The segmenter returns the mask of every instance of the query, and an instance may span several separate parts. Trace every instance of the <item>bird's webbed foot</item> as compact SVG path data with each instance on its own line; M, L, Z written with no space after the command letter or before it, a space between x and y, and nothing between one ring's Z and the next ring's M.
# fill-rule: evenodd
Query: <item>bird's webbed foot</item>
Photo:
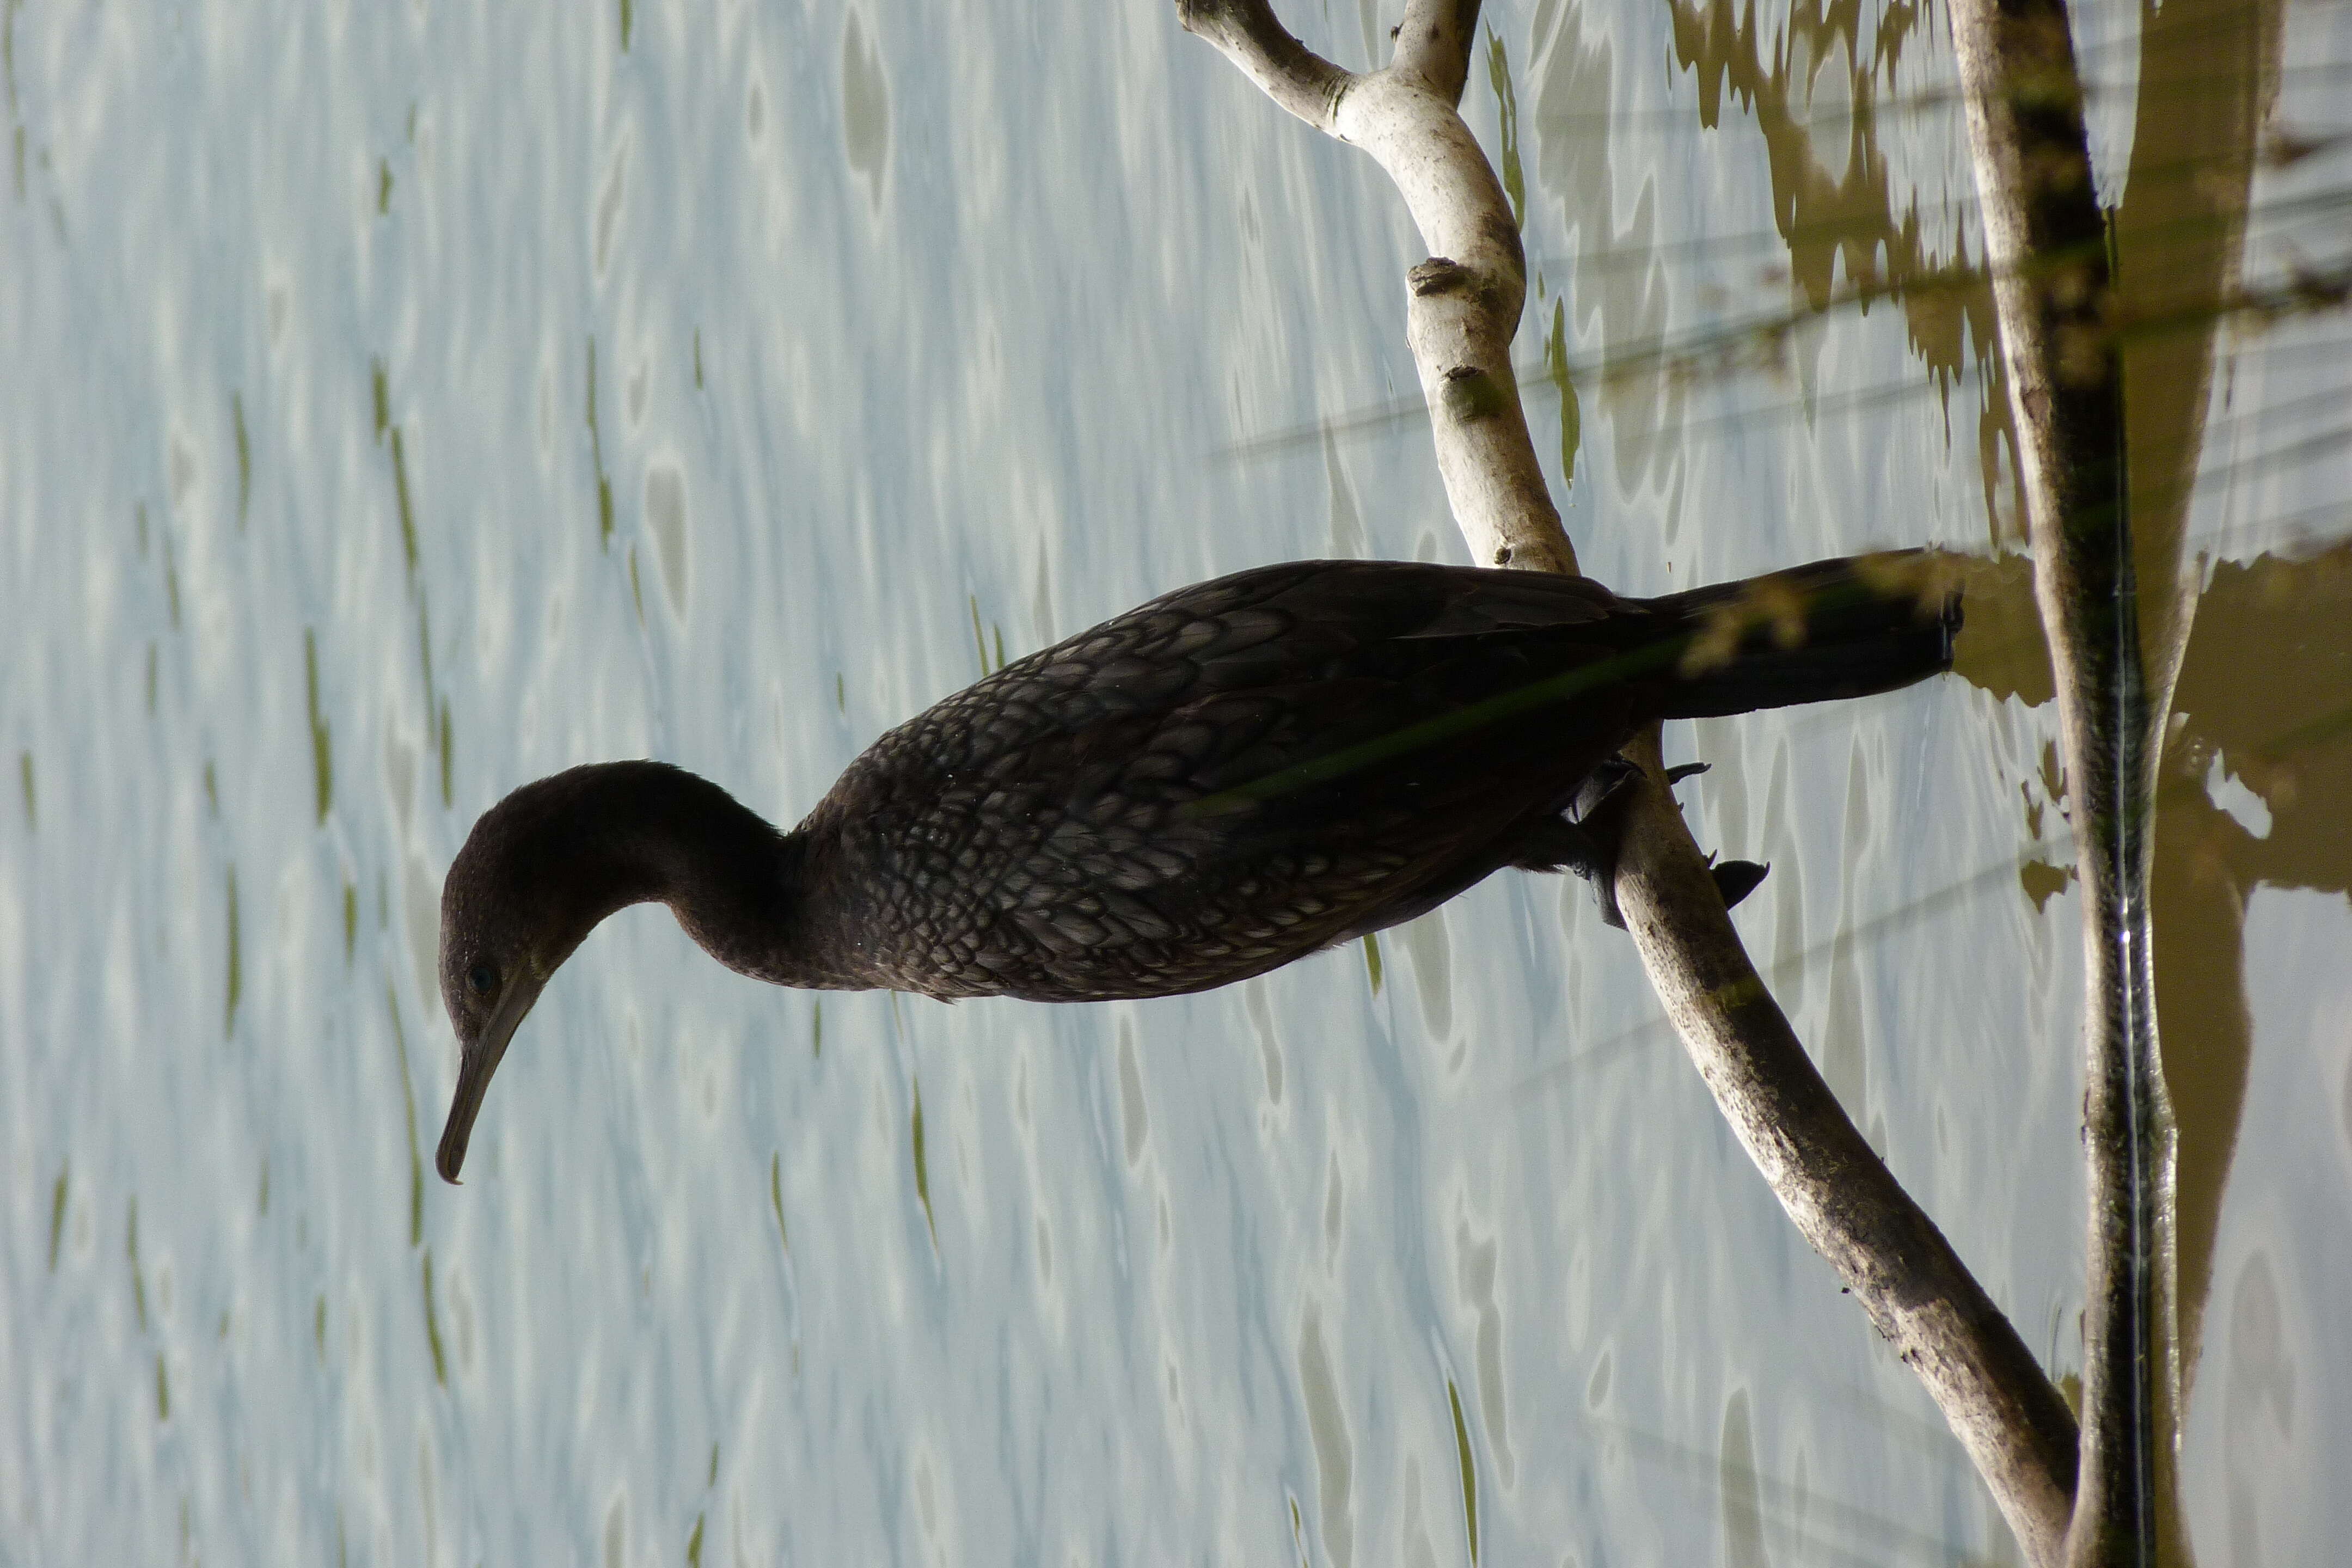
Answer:
M1589 773L1562 811L1525 845L1516 865L1524 869L1575 872L1592 887L1604 923L1623 930L1625 921L1614 897L1614 878L1623 826L1623 814L1640 770L1622 757L1611 757ZM1736 906L1763 880L1769 867L1747 860L1717 861L1710 856L1709 869L1727 908ZM1690 763L1666 770L1669 786L1707 770L1708 763Z
M1769 870L1769 865L1747 860L1718 860L1710 853L1708 859L1710 872L1727 910L1737 906L1762 882ZM1670 787L1685 779L1708 772L1711 763L1695 763L1666 769L1665 776Z
M1573 872L1591 884L1605 923L1622 929L1624 922L1614 898L1613 884L1623 822L1623 810L1640 773L1636 765L1614 755L1596 766L1580 784L1559 814L1547 820L1523 845L1516 865L1522 869Z

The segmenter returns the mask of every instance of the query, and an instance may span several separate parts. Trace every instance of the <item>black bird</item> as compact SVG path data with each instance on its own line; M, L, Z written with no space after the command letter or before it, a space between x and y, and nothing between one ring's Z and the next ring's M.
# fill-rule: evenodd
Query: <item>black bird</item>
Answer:
M800 827L783 834L705 779L652 761L586 764L521 787L481 816L446 877L439 976L463 1058L436 1168L454 1183L488 1082L519 1025L555 971L600 921L628 904L664 901L696 942L732 970L782 985L1067 1001L1169 995L1220 986L1422 914L1503 867L1605 873L1609 853L1582 826L1614 788L1613 753L1651 720L1733 713L1886 690L1948 668L1959 603L1936 557L1910 552L1841 560L1654 599L1623 598L1582 577L1403 563L1311 561L1258 568L1177 590L1000 670L886 734L850 766ZM1744 893L1759 868L1726 886Z

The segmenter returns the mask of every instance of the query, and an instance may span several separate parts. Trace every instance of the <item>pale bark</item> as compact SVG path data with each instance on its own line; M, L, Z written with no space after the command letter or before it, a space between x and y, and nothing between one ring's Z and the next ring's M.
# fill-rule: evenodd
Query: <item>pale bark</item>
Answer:
M1628 750L1648 775L1627 816L1615 892L1649 975L1702 1076L1786 1210L1936 1398L2034 1563L2054 1563L2065 1536L2074 1479L2075 1436L2072 1416L2014 1331L1839 1108L1741 948L1705 862L1659 775L1654 734ZM1212 41L1282 106L1317 128L1367 149L1395 181L1435 258L1412 269L1409 333L1429 404L1447 494L1475 559L1498 564L1572 572L1575 562L1541 481L1507 355L1524 302L1525 268L1516 226L1490 165L1457 114L1478 5L1460 0L1416 0L1408 7L1390 68L1358 77L1314 56L1281 27L1264 0L1179 0L1184 26Z
M1439 468L1452 510L1475 560L1483 563L1574 573L1576 561L1545 485L1520 405L1509 353L1524 306L1526 266L1519 238L1504 191L1455 108L1465 79L1477 5L1454 0L1423 0L1409 7L1391 67L1364 76L1349 73L1312 53L1284 29L1263 0L1191 0L1177 6L1183 26L1217 47L1282 107L1318 130L1366 150L1396 184L1431 255L1408 275L1407 329L1431 418Z

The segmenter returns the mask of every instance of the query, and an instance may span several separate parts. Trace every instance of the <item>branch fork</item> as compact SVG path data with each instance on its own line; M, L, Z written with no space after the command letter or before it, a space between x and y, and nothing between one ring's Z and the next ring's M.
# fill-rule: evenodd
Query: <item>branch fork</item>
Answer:
M1743 951L1717 887L1668 791L1654 729L1625 750L1644 774L1625 811L1613 892L1661 1001L1722 1111L1802 1235L1835 1267L1874 1325L1920 1378L1973 1460L2032 1563L2053 1566L2084 1543L2075 1507L2079 1437L2073 1415L2009 1322L1840 1108ZM1573 573L1576 562L1535 459L1508 356L1525 299L1525 258L1507 197L1458 111L1478 14L1477 0L1410 0L1389 67L1357 76L1316 55L1284 29L1265 0L1178 0L1179 16L1295 117L1370 153L1397 184L1431 254L1407 274L1408 327L1449 500L1475 560L1497 565ZM2010 351L2011 384L2021 391L2021 425L2080 416L2082 372L2067 329L2096 325L2105 296L2103 255L2086 271L2062 266L2045 270L2040 302L2001 298L2004 332L2015 309L2046 307L2034 374ZM2038 134L2011 139L1993 173L2021 181L2071 127L2081 147L2079 103L2064 28L2055 0L2015 0L2038 15L2008 26L2008 40L2040 65L2015 76L2007 111ZM2061 205L2063 230L2090 195L2085 158L2031 183ZM2047 483L2035 500L2037 556L2045 533L2041 507L2063 504ZM1956 0L1955 33L1966 31L1960 12L1989 15L1992 0ZM2010 261L2035 247L2009 246Z
M1456 108L1466 79L1478 6L1457 0L1416 0L1399 26L1392 62L1379 71L1353 74L1315 54L1284 29L1265 0L1179 0L1182 26L1218 48L1281 107L1317 130L1365 150L1387 172L1403 196L1430 256L1408 273L1407 331L1431 416L1439 468L1453 511L1475 560L1489 564L1574 573L1576 559L1552 503L1524 419L1509 353L1526 300L1526 259L1506 195Z

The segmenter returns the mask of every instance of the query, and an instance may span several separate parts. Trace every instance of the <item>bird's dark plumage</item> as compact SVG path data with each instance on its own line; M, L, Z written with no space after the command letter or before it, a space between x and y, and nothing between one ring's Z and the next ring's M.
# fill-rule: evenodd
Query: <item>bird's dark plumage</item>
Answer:
M856 761L798 829L781 835L712 784L653 762L591 764L522 787L482 817L451 868L443 893L442 984L467 1055L438 1166L453 1181L490 1069L547 978L599 920L632 901L666 900L695 939L732 969L782 984L1068 1001L1167 995L1222 985L1425 911L1502 867L1577 864L1576 792L1644 723L1884 691L1948 667L1959 610L1930 556L1903 552L1839 561L1654 600L1625 599L1583 578L1398 563L1314 561L1260 568L1178 590L1003 668L888 732Z

